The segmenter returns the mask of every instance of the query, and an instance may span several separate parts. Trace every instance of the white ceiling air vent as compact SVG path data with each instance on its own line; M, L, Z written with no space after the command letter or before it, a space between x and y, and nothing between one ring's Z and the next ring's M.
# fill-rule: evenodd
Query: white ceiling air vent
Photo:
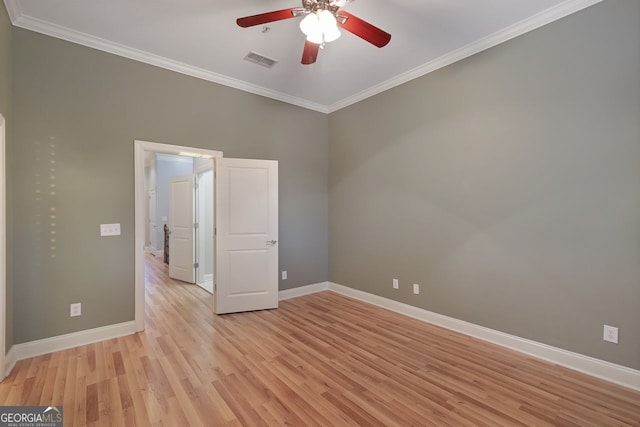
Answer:
M269 58L254 52L250 51L244 58L246 60L268 68L272 68L278 61L274 59Z

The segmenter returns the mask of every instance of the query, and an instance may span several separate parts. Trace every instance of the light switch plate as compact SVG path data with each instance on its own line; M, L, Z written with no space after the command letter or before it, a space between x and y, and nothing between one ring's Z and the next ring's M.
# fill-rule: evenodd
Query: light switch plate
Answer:
M120 225L119 223L115 223L113 224L101 224L100 227L100 235L103 236L117 236L121 234Z

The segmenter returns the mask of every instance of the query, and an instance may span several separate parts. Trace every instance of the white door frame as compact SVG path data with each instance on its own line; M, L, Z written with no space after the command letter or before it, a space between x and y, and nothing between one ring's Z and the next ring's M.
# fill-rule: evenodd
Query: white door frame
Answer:
M135 328L136 332L143 331L145 323L144 314L145 301L144 256L145 234L145 192L144 155L145 151L160 153L197 157L203 157L215 159L223 157L223 152L198 148L178 146L152 142L135 140L134 143L134 159L135 227L134 247L135 263Z
M6 354L6 205L6 159L5 155L6 137L6 124L5 119L0 113L0 380L4 379L6 374L5 358Z
M214 231L215 229L215 217L212 218L212 222L208 224L205 219L203 221L203 213L202 198L209 199L207 196L211 196L213 215L215 215L215 210L216 202L213 178L214 172L214 160L212 160L205 165L194 166L194 175L195 179L198 183L195 196L196 204L196 222L198 222L198 230L196 234L196 240L198 247L196 252L197 256L196 262L200 265L196 270L196 284L204 289L208 292L213 294L213 277L211 281L212 290L205 286L207 282L203 273L203 264L200 256L206 252L205 246L208 239L210 238L215 250L214 236L207 237L204 233L209 224ZM202 191L200 179L205 172L211 172L212 178L210 192L204 196ZM211 265L213 273L215 273L214 265ZM215 258L215 251L212 252Z

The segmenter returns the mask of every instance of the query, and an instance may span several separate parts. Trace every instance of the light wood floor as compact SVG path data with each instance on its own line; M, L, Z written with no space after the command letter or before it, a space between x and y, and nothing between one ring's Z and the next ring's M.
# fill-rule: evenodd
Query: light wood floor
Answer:
M230 425L409 426L451 425L456 426L573 425L586 426L640 425L640 393L633 391L332 293L324 292L282 302L278 310L216 316L211 311L212 297L200 288L166 279L166 266L151 257L147 264L146 332L21 361L0 387L0 405L64 405L65 425L144 426Z

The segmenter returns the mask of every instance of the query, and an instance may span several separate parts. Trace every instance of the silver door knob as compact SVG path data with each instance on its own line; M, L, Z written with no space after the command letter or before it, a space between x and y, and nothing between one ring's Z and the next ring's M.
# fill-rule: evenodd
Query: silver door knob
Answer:
M269 246L273 246L278 242L275 240L269 240L271 241L267 241L266 244Z

